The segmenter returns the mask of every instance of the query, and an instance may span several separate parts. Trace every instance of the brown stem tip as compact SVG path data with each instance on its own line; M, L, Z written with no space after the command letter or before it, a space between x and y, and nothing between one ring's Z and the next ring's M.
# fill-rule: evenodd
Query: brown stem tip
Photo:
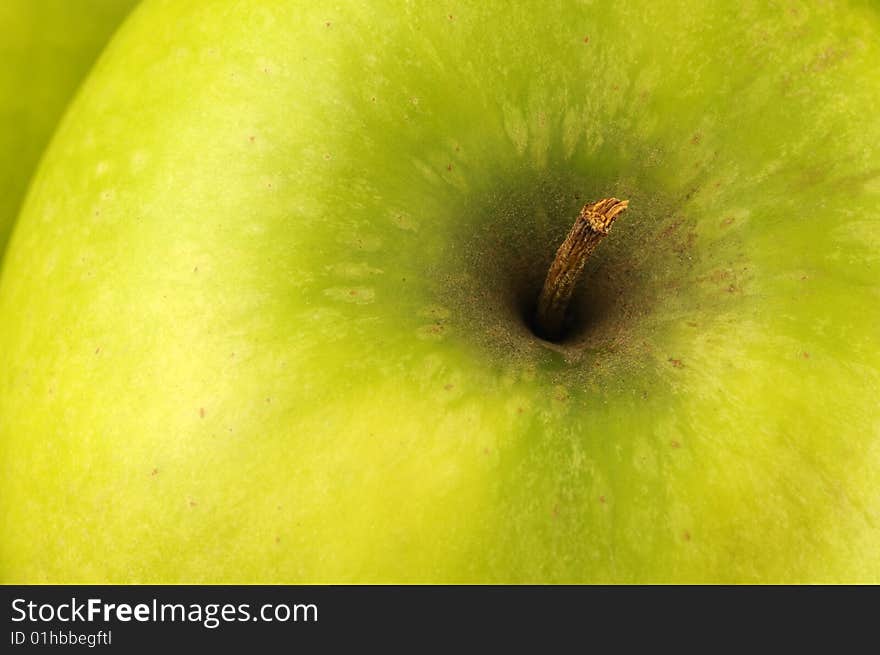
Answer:
M538 300L535 321L536 332L545 339L555 341L560 339L564 330L567 309L574 291L589 257L601 241L609 232L614 222L628 208L628 201L614 198L606 198L595 203L585 205L558 251L548 273Z

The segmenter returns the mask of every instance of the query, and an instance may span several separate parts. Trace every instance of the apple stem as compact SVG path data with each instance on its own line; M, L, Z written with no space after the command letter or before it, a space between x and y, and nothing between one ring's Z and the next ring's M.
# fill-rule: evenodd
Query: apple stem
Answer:
M568 305L588 259L597 246L608 233L614 222L628 208L628 201L614 198L608 198L584 206L564 241L557 251L553 262L550 267L538 300L535 319L535 330L541 337L551 341L557 341L563 336Z

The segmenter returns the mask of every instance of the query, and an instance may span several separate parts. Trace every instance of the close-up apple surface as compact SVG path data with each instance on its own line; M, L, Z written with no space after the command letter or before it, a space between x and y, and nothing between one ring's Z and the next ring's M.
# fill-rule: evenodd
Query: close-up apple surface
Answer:
M1 0L0 5L0 255L4 249L16 215L37 162L72 95L117 27L137 0Z
M608 1L294 2L287 0L145 0L122 25L69 108L35 175L4 260L0 282L0 582L18 583L880 583L880 10L875 2L635 0ZM554 329L542 329L539 316L557 253L580 216L613 204L622 213L583 265L583 273Z

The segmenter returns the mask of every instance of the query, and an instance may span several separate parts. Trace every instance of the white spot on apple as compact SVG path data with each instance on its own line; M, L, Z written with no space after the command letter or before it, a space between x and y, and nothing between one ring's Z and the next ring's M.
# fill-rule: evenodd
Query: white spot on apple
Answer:
M381 269L373 267L361 262L341 262L328 267L333 274L349 278L362 278L374 275L379 275L385 272Z
M148 164L150 157L149 151L143 150L135 150L130 157L130 168L131 172L136 174L142 171Z
M355 304L367 304L372 303L375 299L375 289L364 287L332 287L324 290L324 295L334 300L342 301Z
M565 159L570 159L573 154L581 135L581 121L577 112L573 109L569 109L566 114L563 120L563 126L562 139Z
M528 130L526 122L519 107L507 104L503 107L504 125L508 137L514 145L519 155L524 154L528 143Z

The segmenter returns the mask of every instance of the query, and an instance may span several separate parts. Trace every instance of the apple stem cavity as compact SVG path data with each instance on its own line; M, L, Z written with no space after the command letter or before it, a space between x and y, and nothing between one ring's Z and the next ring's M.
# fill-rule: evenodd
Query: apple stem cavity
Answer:
M559 341L564 335L568 306L587 261L600 242L607 236L614 222L628 208L628 200L619 200L615 198L605 198L595 203L584 206L564 241L557 251L548 272L538 300L534 322L535 332L541 337L549 341Z

